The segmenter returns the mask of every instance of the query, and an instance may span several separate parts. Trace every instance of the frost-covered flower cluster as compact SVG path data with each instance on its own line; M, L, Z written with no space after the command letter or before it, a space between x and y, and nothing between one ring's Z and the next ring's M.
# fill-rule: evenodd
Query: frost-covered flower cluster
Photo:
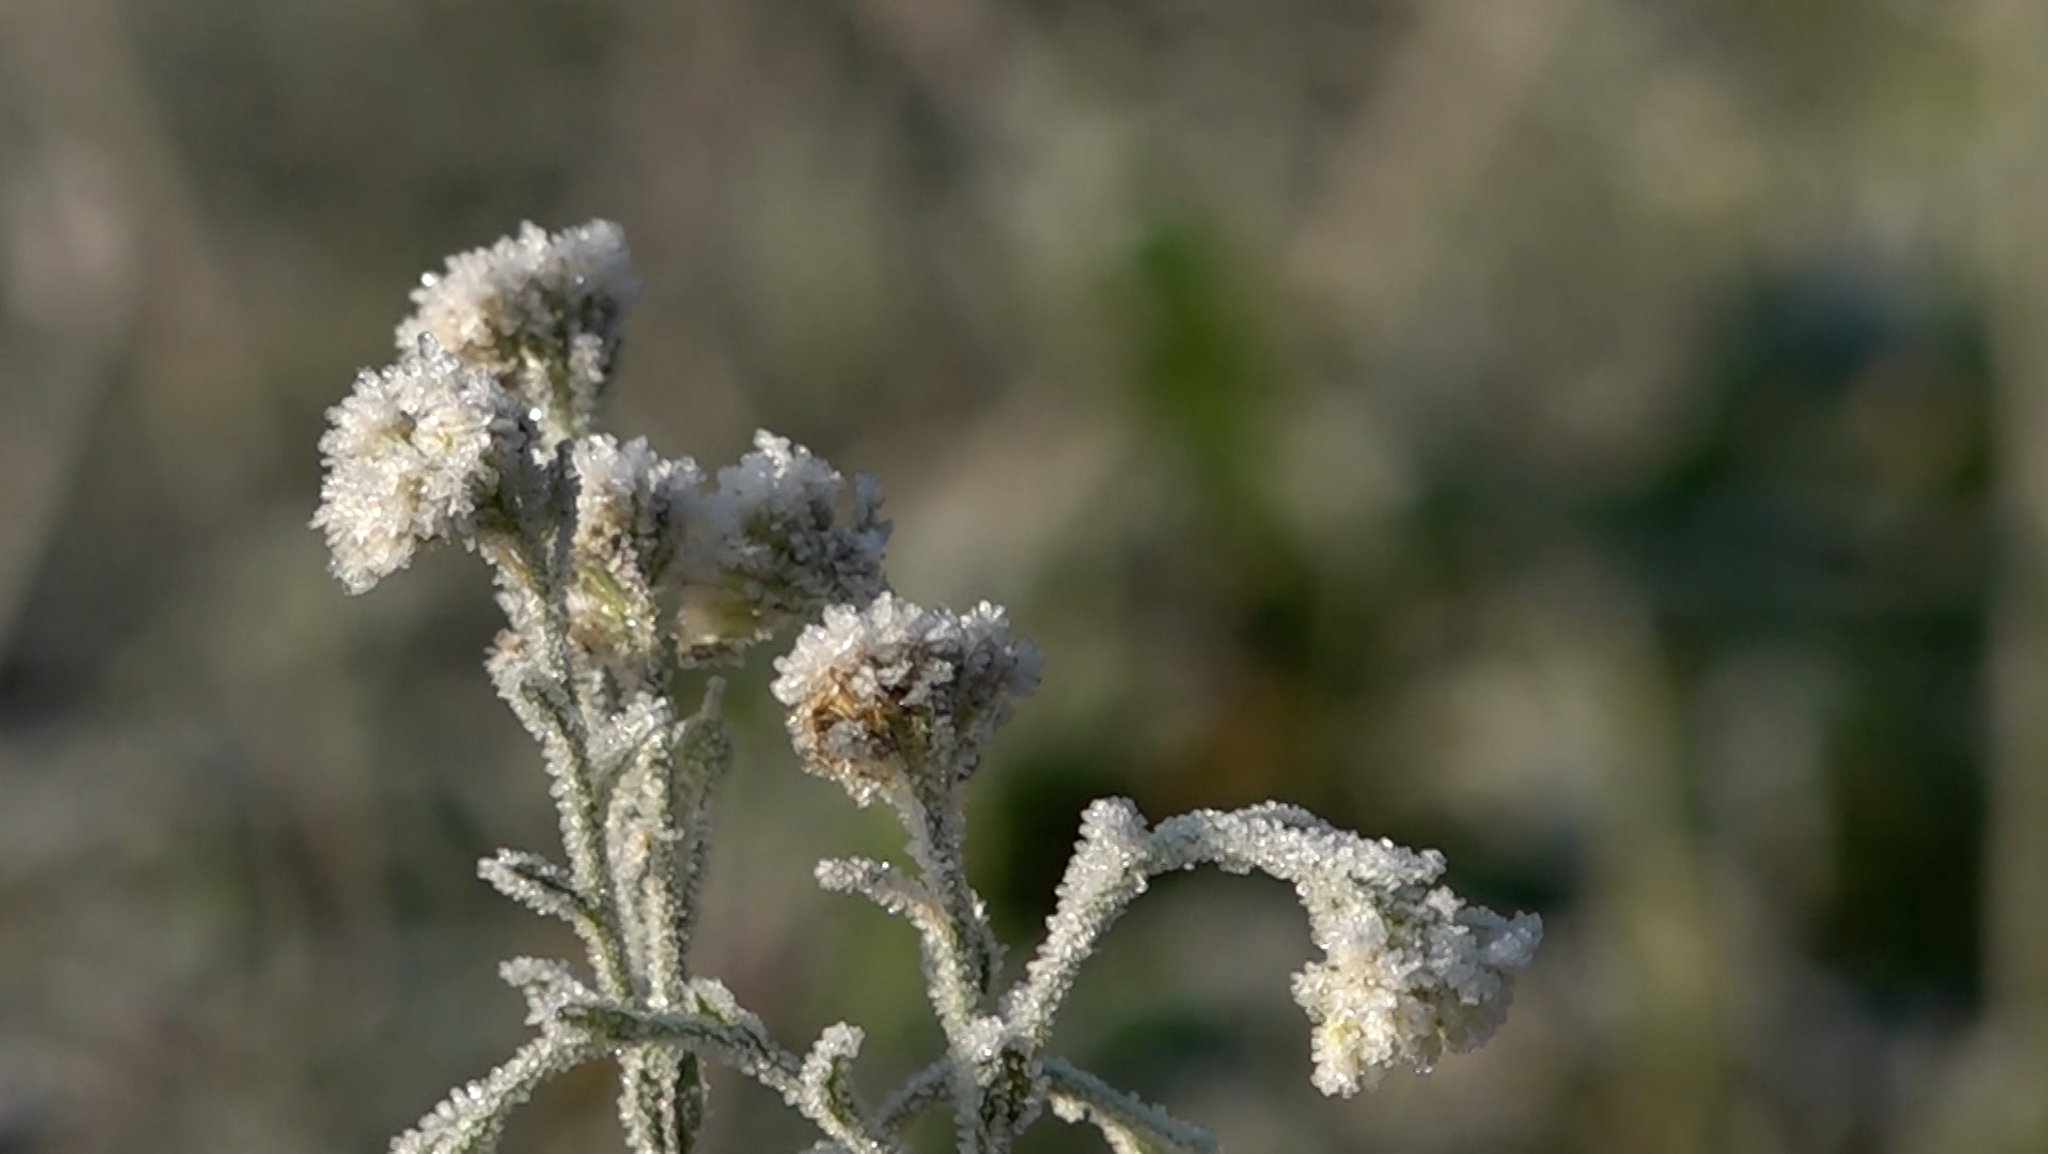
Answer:
M616 361L625 310L638 291L617 226L595 222L551 235L536 228L450 260L415 293L394 366L361 374L319 443L326 470L315 526L326 535L336 576L362 593L435 542L460 542L492 565L507 622L486 663L502 695L540 747L562 833L562 859L505 849L479 863L479 875L505 895L574 929L588 956L584 969L556 959L513 959L500 972L525 997L533 1036L499 1069L456 1090L393 1145L394 1154L483 1154L541 1080L591 1061L617 1063L622 1131L633 1154L687 1154L707 1108L702 1063L723 1063L773 1089L824 1136L811 1154L896 1154L914 1114L949 1104L960 1152L1003 1154L1044 1114L1095 1127L1114 1151L1213 1152L1208 1135L1047 1051L1057 1015L1081 967L1151 878L1205 864L1291 882L1322 955L1294 977L1294 995L1310 1017L1315 1086L1349 1096L1398 1066L1426 1071L1444 1054L1479 1046L1498 1028L1541 934L1537 919L1472 908L1442 884L1442 857L1356 836L1284 804L1188 813L1152 825L1121 798L1089 806L1044 939L1016 981L1004 986L1003 948L965 874L965 790L996 732L1039 681L1039 653L987 602L965 613L920 607L888 590L878 488L765 431L747 455L709 477L697 464L591 428ZM945 1052L876 1105L853 1085L862 1031L835 1023L802 1056L777 1044L762 1019L687 965L721 787L734 760L720 681L691 674L801 626L772 686L803 767L895 812L908 838L906 862L835 858L818 864L820 885L867 898L914 929Z
M586 430L601 401L622 341L624 313L640 295L621 228L609 221L594 221L550 235L531 223L493 245L448 257L443 273L426 273L411 296L417 310L397 328L399 349L413 348L421 336L431 336L464 362L496 376L535 412L550 443Z
M794 744L807 767L844 785L862 805L892 781L921 775L943 790L968 780L995 730L1010 716L1013 701L1036 688L1040 660L1035 646L1012 638L1004 610L984 602L963 616L945 608L925 609L885 592L863 609L842 605L826 608L822 621L805 629L789 655L777 661L772 693L791 710L788 725Z
M657 676L664 660L690 665L726 659L835 603L863 604L884 589L882 566L890 528L873 477L851 478L789 439L760 431L753 451L719 472L714 485L691 458L664 459L642 439L627 441L588 431L615 363L626 310L639 291L619 227L598 220L551 235L528 223L516 237L448 258L445 275L428 274L413 295L416 312L398 326L399 363L360 375L354 392L330 412L331 429L321 443L327 472L315 525L326 532L337 576L356 593L407 564L422 544L448 540L518 549L522 541L484 536L495 529L524 535L529 570L543 538L565 537L572 563L561 592L573 642L627 680Z
M326 467L321 506L313 524L325 532L335 574L351 592L361 593L408 564L422 545L449 540L472 540L480 528L480 514L514 496L532 433L516 400L487 375L468 368L426 336L406 357L387 369L360 373L353 393L330 413L331 427L319 444Z

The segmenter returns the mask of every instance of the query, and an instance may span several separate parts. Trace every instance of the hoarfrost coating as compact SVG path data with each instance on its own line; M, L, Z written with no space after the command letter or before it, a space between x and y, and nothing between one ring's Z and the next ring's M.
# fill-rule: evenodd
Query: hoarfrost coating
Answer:
M787 439L762 430L756 433L754 450L718 473L715 488L702 503L704 532L681 556L684 582L690 588L681 623L686 641L711 656L722 650L730 655L784 627L814 617L831 603L866 603L887 586L881 568L892 525L881 516L881 488L872 476L856 475L850 485L837 468Z
M1004 610L984 602L964 615L942 608L926 609L886 592L863 608L840 604L825 609L822 621L805 629L789 655L777 661L773 694L791 709L789 727L795 746L809 768L842 783L864 805L893 772L940 774L942 786L965 780L974 770L989 739L1010 714L1012 700L1031 694L1038 681L1040 660L1035 646L1012 638Z
M335 575L353 593L365 592L384 577L408 565L421 545L474 535L478 511L496 498L506 473L519 465L530 434L518 403L488 375L469 369L425 336L412 353L388 369L360 372L351 395L329 411L330 428L319 444L326 468L321 505L312 523L325 533Z
M1447 889L1437 887L1417 902L1400 895L1376 900L1337 900L1341 915L1313 928L1327 955L1295 976L1293 995L1311 1018L1315 1085L1326 1094L1348 1096L1376 1085L1385 1071L1402 1066L1428 1073L1446 1052L1465 1052L1482 1046L1503 1023L1511 1001L1511 975L1527 967L1541 936L1540 922L1525 914L1507 920L1487 910L1466 906Z
M399 349L410 349L422 335L430 335L462 360L493 375L519 395L535 413L550 444L585 432L600 404L623 338L623 316L640 294L621 228L609 221L598 220L550 234L528 221L515 236L447 258L445 272L425 274L411 296L416 312L397 327Z
M794 442L762 430L748 453L710 478L695 462L593 429L636 287L618 228L600 221L550 234L528 224L517 236L453 257L414 294L396 365L359 374L319 443L325 469L318 514L336 575L352 593L367 590L432 544L458 541L492 566L506 623L485 664L502 697L538 744L561 829L562 859L505 848L478 863L477 875L511 899L574 930L588 963L519 957L500 971L525 999L531 1038L494 1072L456 1089L392 1144L393 1154L488 1154L511 1112L545 1079L592 1061L617 1064L622 1133L633 1154L691 1154L708 1107L702 1063L721 1062L773 1089L825 1136L813 1154L902 1154L904 1127L923 1109L950 1104L960 1152L1003 1154L1043 1115L1094 1126L1116 1151L1214 1154L1213 1137L1048 1051L1058 1014L1082 967L1153 877L1202 865L1268 874L1292 884L1321 955L1294 977L1293 993L1309 1016L1315 1085L1328 1094L1352 1095L1394 1068L1429 1069L1442 1055L1481 1045L1503 1022L1515 974L1530 965L1541 925L1468 905L1442 884L1444 859L1334 828L1307 811L1274 802L1230 812L1198 810L1151 824L1123 798L1089 805L1042 942L1006 989L1005 949L967 877L965 791L996 732L1039 681L1039 656L998 607L924 608L891 592L882 564L890 531L873 478L846 475ZM914 931L944 1052L872 1108L855 1089L861 1031L838 1022L806 1048L785 1050L758 1015L688 966L720 796L734 758L721 681L692 675L796 626L802 629L771 685L804 768L894 812L906 836L904 860L827 859L814 874L826 889L863 896Z

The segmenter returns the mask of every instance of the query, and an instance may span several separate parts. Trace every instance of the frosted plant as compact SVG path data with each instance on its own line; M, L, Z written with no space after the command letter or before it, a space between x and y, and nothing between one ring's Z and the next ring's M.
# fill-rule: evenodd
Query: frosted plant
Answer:
M1322 955L1294 977L1293 993L1309 1018L1315 1086L1348 1097L1397 1067L1427 1072L1443 1055L1482 1045L1503 1021L1514 975L1530 963L1541 925L1470 906L1442 885L1443 859L1334 829L1307 812L1274 802L1234 812L1198 811L1151 824L1121 798L1090 805L1042 943L1007 985L1001 947L964 872L964 793L993 736L1039 681L1039 654L986 602L964 614L916 605L888 590L881 565L889 531L872 478L852 479L789 440L760 432L753 451L717 473L590 429L616 363L623 316L637 290L619 228L595 222L553 235L527 224L516 238L452 258L414 294L393 367L361 373L320 444L326 471L315 526L326 535L336 577L360 594L437 542L460 543L491 565L507 621L486 662L498 690L539 745L560 821L563 858L505 849L479 863L480 876L508 897L572 927L586 950L585 964L519 957L500 970L525 999L533 1035L503 1066L452 1093L393 1144L393 1154L480 1154L492 1147L509 1113L548 1077L589 1061L615 1061L625 1142L634 1154L682 1154L695 1148L705 1108L704 1062L724 1064L776 1091L822 1133L811 1154L904 1152L903 1125L922 1110L950 1105L960 1152L1000 1154L1045 1113L1095 1127L1118 1154L1213 1151L1209 1136L1047 1051L1059 1007L1107 930L1155 876L1206 864L1292 883ZM907 835L907 862L827 859L815 871L822 887L863 896L913 927L946 1051L887 1098L872 1103L854 1084L861 1030L837 1023L800 1056L775 1041L763 1020L688 963L719 790L733 759L718 679L704 672L797 625L802 627L772 686L803 768L895 813Z

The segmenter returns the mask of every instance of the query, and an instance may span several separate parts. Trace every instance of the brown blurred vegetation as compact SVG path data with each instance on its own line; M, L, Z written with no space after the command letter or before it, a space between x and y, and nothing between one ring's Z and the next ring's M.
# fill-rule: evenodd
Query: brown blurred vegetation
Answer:
M1234 878L1175 881L1139 906L1077 992L1066 1050L1254 1151L2023 1152L2048 1146L2048 11L2030 0L1131 1L12 0L0 8L0 1153L370 1151L519 1036L517 999L492 979L498 957L568 946L472 880L478 854L553 843L537 764L478 668L493 616L477 566L439 556L359 601L342 596L310 531L322 410L388 348L413 276L521 221L622 220L647 285L612 425L718 465L763 424L884 480L896 518L895 583L920 600L1003 600L1048 653L1048 681L984 771L973 869L1013 943L1031 941L1087 798L1120 791L1154 814L1282 796L1364 830L1445 849L1461 889L1546 916L1551 936L1493 1048L1350 1103L1317 1099L1286 976L1310 950L1286 895ZM742 749L699 958L792 1041L843 1015L869 1029L872 1089L933 1045L903 928L810 886L817 856L888 848L887 830L794 769L753 671L742 680ZM515 1130L512 1151L614 1147L606 1082L594 1073L549 1089ZM761 1094L720 1082L715 1149L797 1149L804 1132ZM1033 1150L1094 1141L1048 1122Z

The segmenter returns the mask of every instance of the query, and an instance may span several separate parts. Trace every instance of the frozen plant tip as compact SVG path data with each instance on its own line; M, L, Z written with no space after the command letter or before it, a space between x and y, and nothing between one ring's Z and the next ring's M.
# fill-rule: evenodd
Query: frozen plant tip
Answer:
M452 1093L393 1144L394 1154L483 1154L543 1079L590 1061L617 1063L621 1127L632 1154L684 1154L695 1149L707 1102L701 1064L721 1063L775 1091L820 1131L813 1154L898 1154L904 1125L924 1109L950 1105L957 1151L1002 1154L1044 1114L1096 1128L1113 1152L1210 1152L1209 1135L1047 1051L1058 1010L1105 933L1156 876L1202 866L1267 874L1293 885L1321 955L1294 977L1293 993L1310 1020L1314 1084L1326 1094L1351 1096L1396 1067L1427 1071L1444 1055L1480 1046L1502 1025L1515 974L1529 966L1542 931L1536 918L1474 908L1442 884L1443 858L1335 829L1303 810L1273 803L1233 812L1197 811L1151 824L1121 798L1090 805L1044 938L1016 981L1003 986L1002 948L966 875L964 793L998 729L1039 682L1039 653L987 602L964 613L915 605L887 588L879 488L764 430L750 452L709 479L697 463L592 429L615 369L625 313L638 291L619 227L599 221L551 234L531 225L422 279L394 366L361 374L319 443L326 474L314 526L326 536L335 575L352 592L366 591L433 543L460 543L491 565L507 622L486 663L501 694L538 744L559 820L564 860L506 849L479 863L479 875L507 896L574 929L588 964L518 957L500 971L525 999L533 1035L502 1067ZM786 627L801 630L771 684L802 767L894 812L906 833L906 862L832 858L817 866L821 886L865 897L914 929L945 1051L886 1098L871 1103L855 1084L861 1030L835 1023L800 1057L718 983L691 973L688 958L720 792L734 753L722 713L723 684L702 669L736 661Z

